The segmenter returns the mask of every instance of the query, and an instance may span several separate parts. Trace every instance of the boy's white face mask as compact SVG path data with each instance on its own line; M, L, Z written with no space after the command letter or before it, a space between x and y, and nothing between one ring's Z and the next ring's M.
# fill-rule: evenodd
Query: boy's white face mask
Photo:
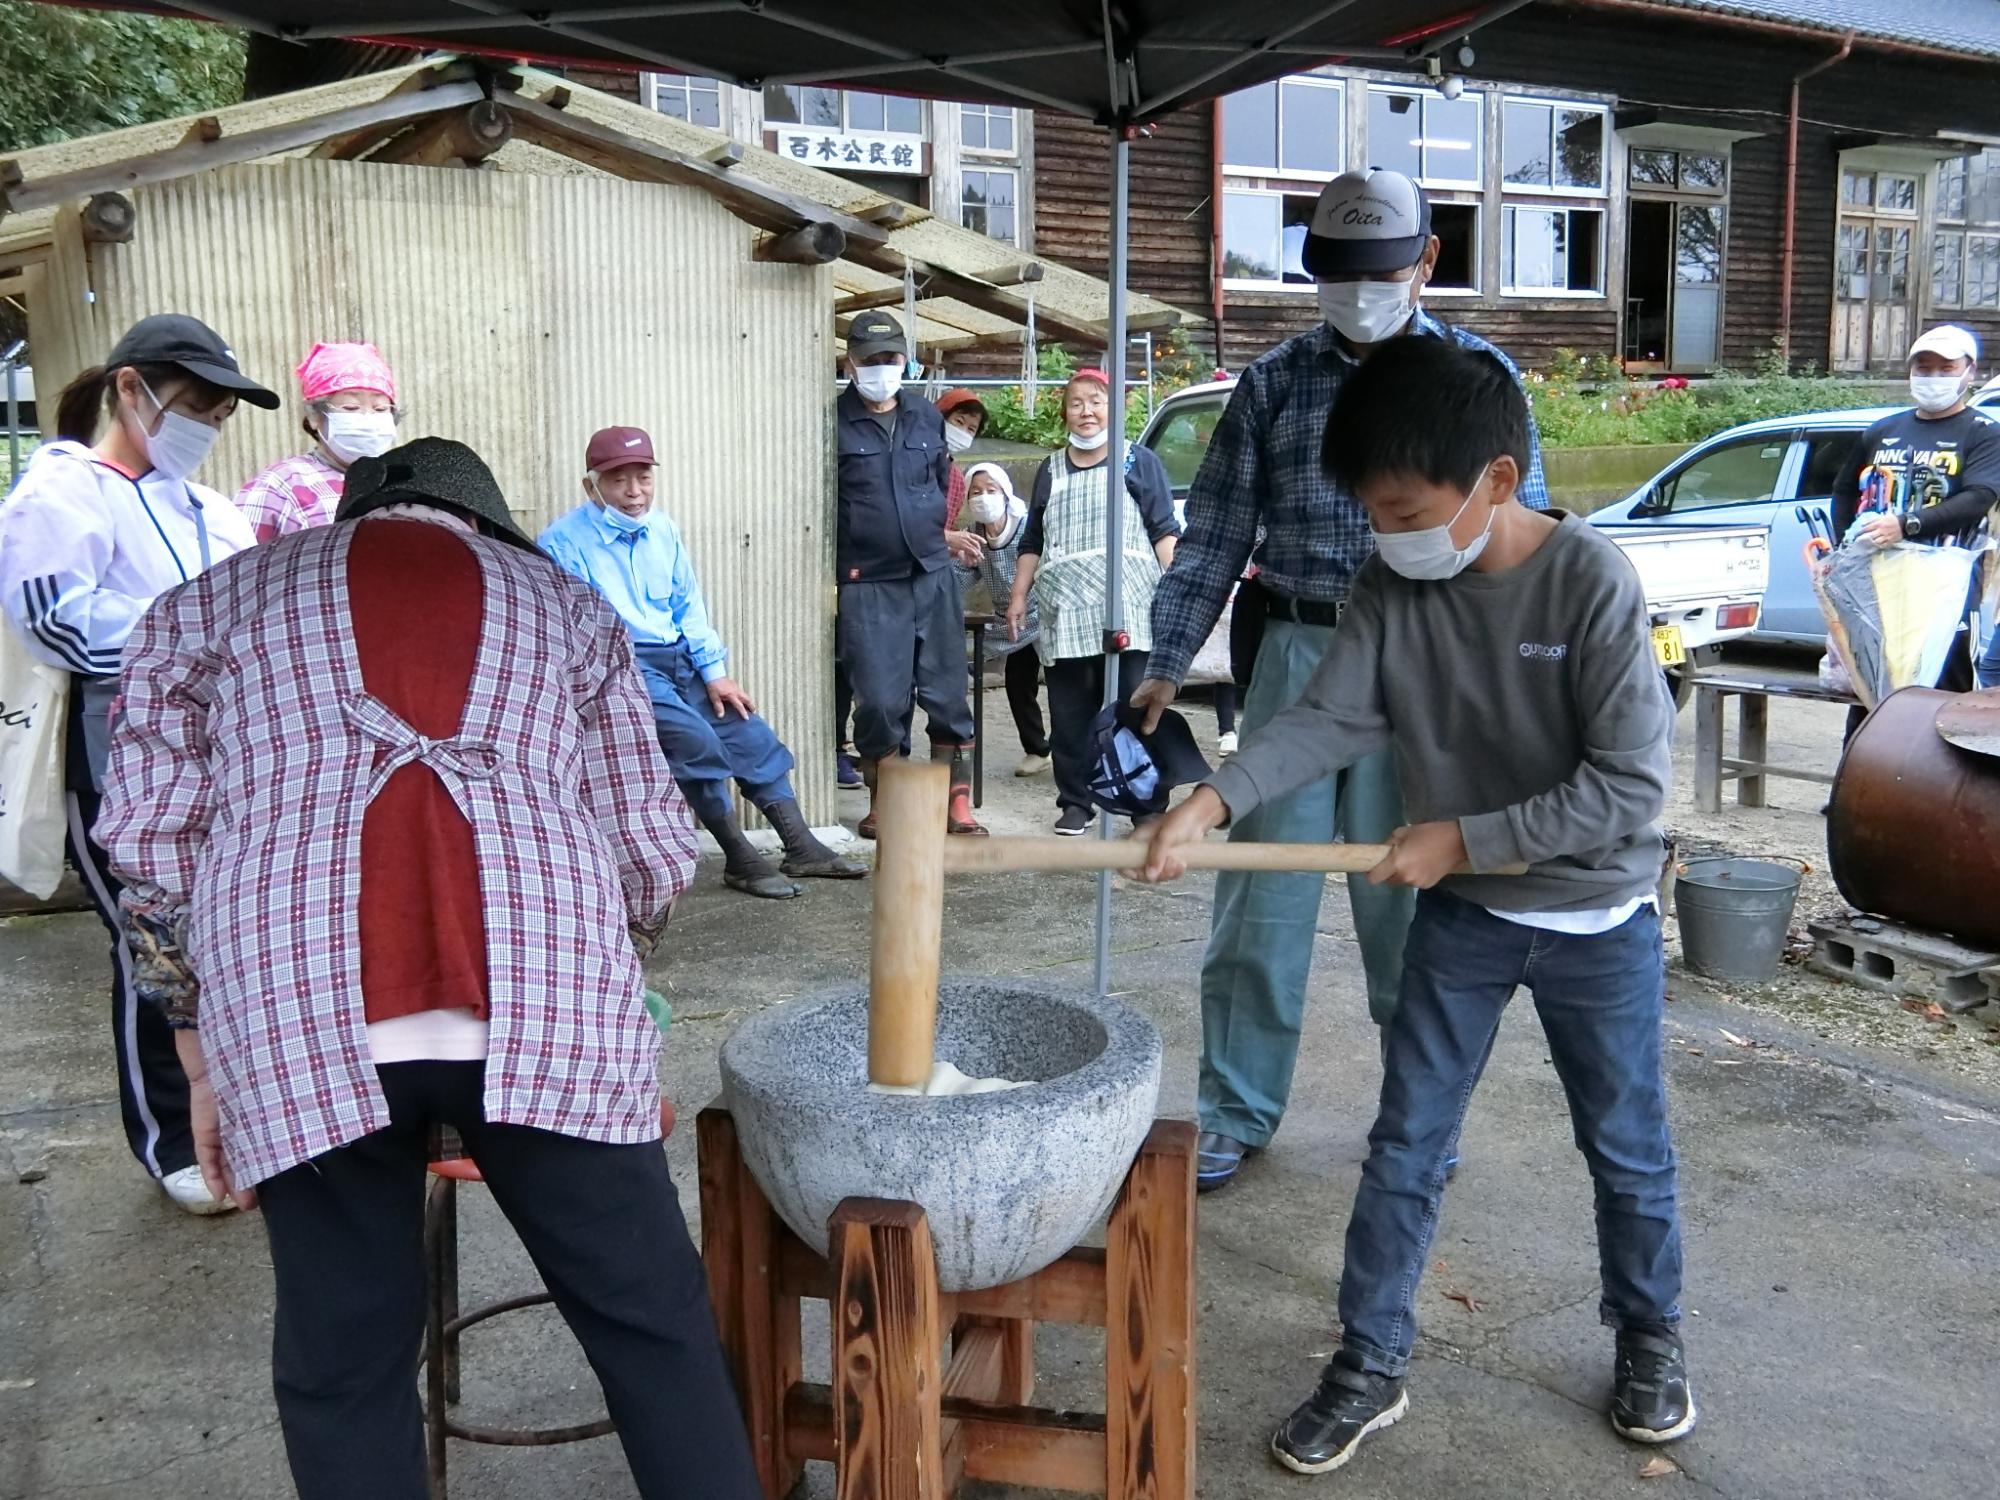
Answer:
M1385 533L1371 529L1371 535L1384 564L1403 577L1420 581L1446 580L1460 573L1479 557L1490 537L1494 507L1488 506L1484 524L1478 535L1462 549L1454 541L1450 529L1475 500L1487 474L1483 472L1449 523L1411 531Z

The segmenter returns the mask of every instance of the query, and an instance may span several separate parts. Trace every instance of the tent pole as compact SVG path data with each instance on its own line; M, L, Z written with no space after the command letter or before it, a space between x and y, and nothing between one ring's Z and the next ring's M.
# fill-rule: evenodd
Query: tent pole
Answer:
M1107 487L1105 625L1106 639L1104 704L1114 704L1120 697L1119 653L1113 636L1123 628L1122 572L1125 468L1122 460L1127 352L1127 294L1129 142L1124 133L1114 128L1111 165L1106 370L1110 384L1108 455L1104 466ZM1101 998L1109 993L1111 871L1098 874L1096 926L1095 991ZM1109 839L1114 835L1109 814L1099 812L1099 839Z

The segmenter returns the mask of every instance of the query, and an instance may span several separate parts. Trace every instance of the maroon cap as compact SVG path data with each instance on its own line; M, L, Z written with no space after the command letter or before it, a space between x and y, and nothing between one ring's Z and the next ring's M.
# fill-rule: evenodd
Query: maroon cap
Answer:
M637 464L654 465L656 461L649 435L641 428L625 426L601 429L590 439L586 453L586 470L593 473L606 473L621 467Z

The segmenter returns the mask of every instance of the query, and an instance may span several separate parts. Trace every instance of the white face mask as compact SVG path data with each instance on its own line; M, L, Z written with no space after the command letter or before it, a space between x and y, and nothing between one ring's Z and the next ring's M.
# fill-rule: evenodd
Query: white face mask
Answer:
M1093 451L1104 446L1108 440L1109 434L1108 426L1101 426L1095 431L1088 434L1070 433L1068 440L1070 446L1080 451Z
M349 464L362 457L379 456L395 446L396 422L393 412L332 410L322 417L321 439L330 452L343 462Z
M892 364L870 364L856 367L852 377L854 386L865 400L878 403L889 401L897 395L903 382L904 372L902 363Z
M1484 526L1472 542L1460 549L1452 539L1451 528L1473 502L1485 477L1483 473L1449 523L1416 531L1385 533L1371 529L1371 535L1385 565L1407 579L1426 581L1448 579L1463 571L1480 556L1490 536L1494 508L1488 505Z
M947 421L943 430L948 449L954 454L966 452L975 440L972 432Z
M1970 384L1970 372L1963 374L1939 375L1931 376L1912 374L1909 379L1911 393L1918 410L1927 413L1945 411L1957 403Z
M1317 298L1321 317L1346 339L1358 344L1374 344L1398 334L1415 311L1411 295L1412 277L1396 282L1373 281L1325 282L1317 284Z
M996 490L987 490L968 496L967 509L972 520L983 525L994 525L999 523L1005 514L1006 508L1004 496Z
M141 424L142 444L152 469L168 479L184 481L201 465L219 437L219 429L167 409L142 378L139 385L161 415L157 426L150 432Z

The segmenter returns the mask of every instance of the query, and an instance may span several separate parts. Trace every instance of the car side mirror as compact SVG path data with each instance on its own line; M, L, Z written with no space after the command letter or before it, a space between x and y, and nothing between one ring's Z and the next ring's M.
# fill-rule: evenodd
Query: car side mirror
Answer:
M1656 484L1648 487L1638 504L1634 506L1632 513L1635 517L1653 517L1664 513L1667 508L1661 487Z

